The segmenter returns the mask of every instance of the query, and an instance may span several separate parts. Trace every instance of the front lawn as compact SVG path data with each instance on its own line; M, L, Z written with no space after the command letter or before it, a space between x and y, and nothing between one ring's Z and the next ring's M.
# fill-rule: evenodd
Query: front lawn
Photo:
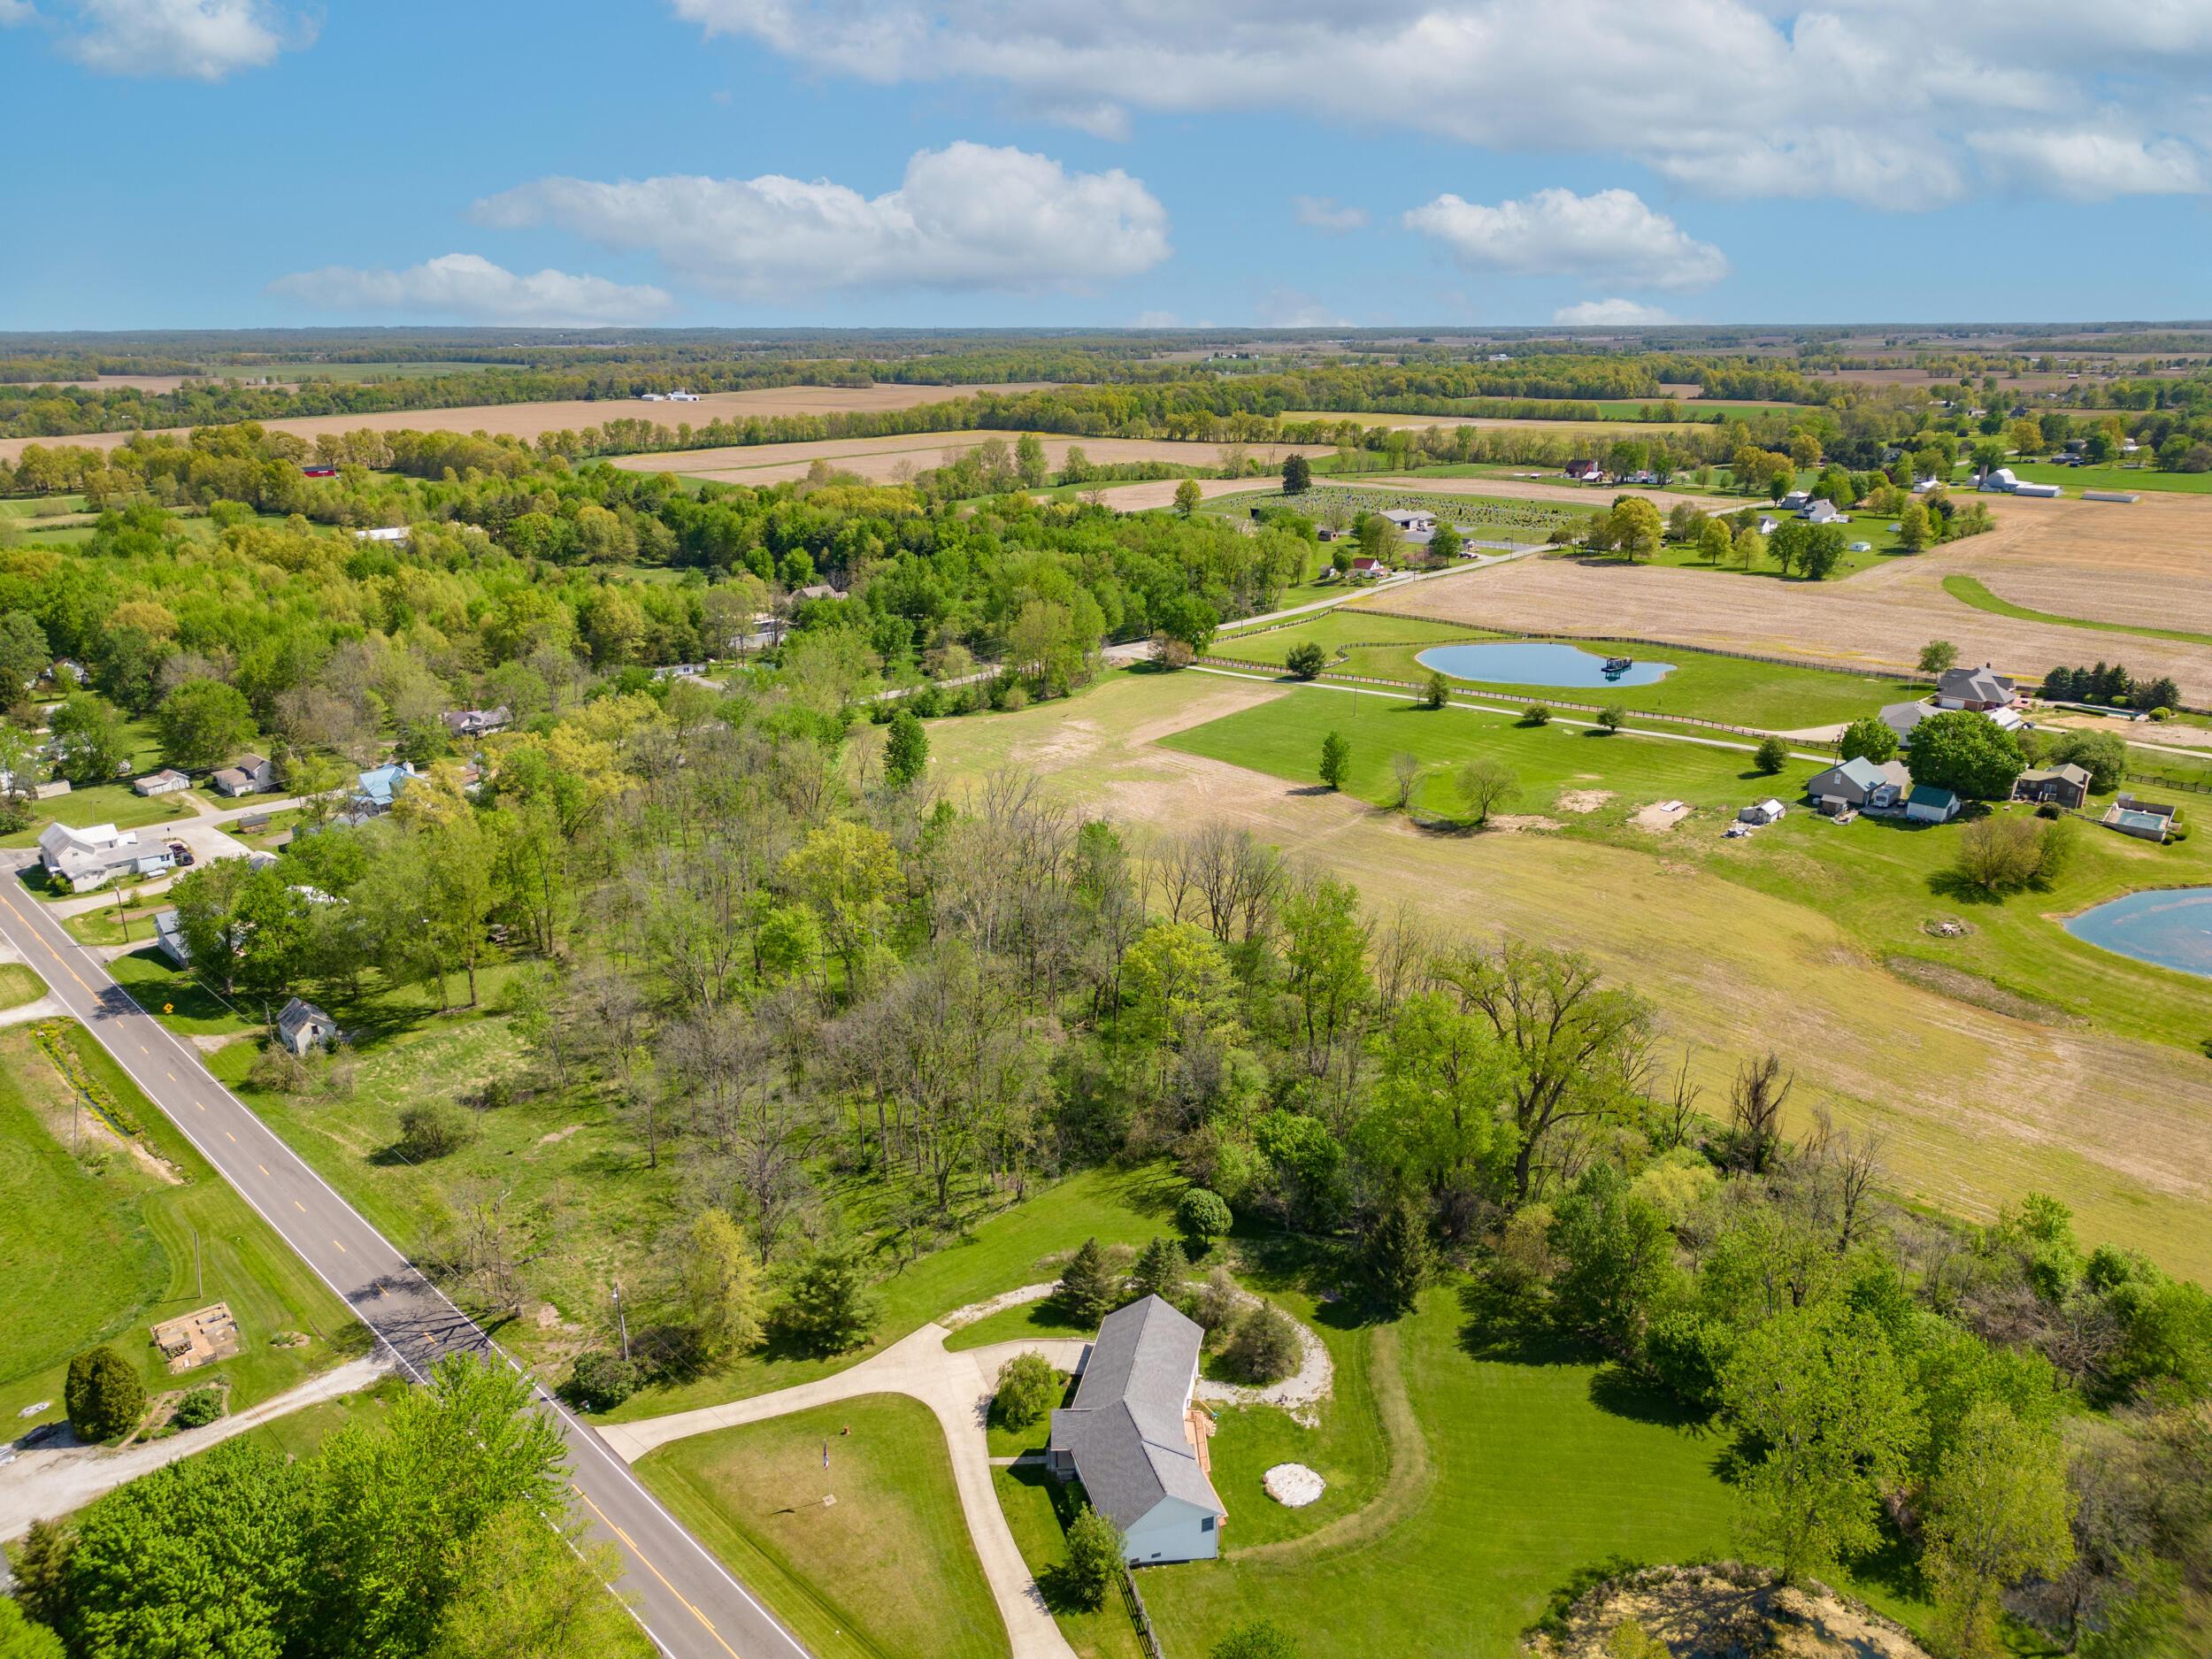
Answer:
M191 805L180 795L142 796L134 793L127 782L91 786L31 803L35 819L27 827L0 839L0 848L34 847L46 823L58 822L76 829L108 823L127 830L195 818ZM63 891L53 896L72 896Z
M903 1395L872 1395L676 1441L649 1455L635 1466L641 1479L821 1659L996 1659L1010 1653L1007 1634L969 1537L941 1430L926 1407Z

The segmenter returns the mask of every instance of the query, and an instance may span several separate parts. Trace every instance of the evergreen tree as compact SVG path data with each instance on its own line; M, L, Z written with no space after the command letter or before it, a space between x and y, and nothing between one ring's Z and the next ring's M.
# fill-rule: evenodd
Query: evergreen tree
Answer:
M1349 740L1339 732L1330 731L1323 739L1319 772L1321 779L1332 790L1341 790L1348 777L1351 753Z
M1378 1302L1396 1315L1413 1310L1420 1293L1434 1275L1435 1259L1423 1209L1409 1193L1400 1193L1384 1210L1370 1232L1363 1252L1363 1270Z
M1172 1303L1183 1296L1190 1266L1181 1248L1174 1240L1157 1235L1142 1249L1134 1264L1128 1285L1132 1300L1155 1294Z
M1062 1573L1071 1598L1083 1606L1094 1609L1102 1604L1116 1578L1125 1567L1125 1546L1120 1533L1107 1518L1087 1504L1065 1532L1069 1554Z
M1124 1302L1120 1277L1113 1272L1097 1240L1088 1237L1069 1263L1056 1287L1055 1297L1073 1321L1079 1325L1094 1325Z
M866 1340L878 1310L869 1290L865 1264L856 1249L831 1244L814 1251L801 1265L787 1286L777 1322L823 1355L845 1351Z

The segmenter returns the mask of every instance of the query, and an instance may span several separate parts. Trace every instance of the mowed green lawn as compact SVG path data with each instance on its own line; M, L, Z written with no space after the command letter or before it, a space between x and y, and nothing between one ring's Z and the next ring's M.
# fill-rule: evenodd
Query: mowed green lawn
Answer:
M1654 684L1617 687L1556 687L1449 679L1474 694L1488 689L1561 703L1609 704L1658 717L1686 716L1769 730L1793 730L1848 721L1890 703L1926 695L1924 682L1878 678L1626 641L1595 640L1567 641L1595 656L1624 655L1673 664L1674 671ZM1351 653L1336 672L1422 682L1431 671L1418 657L1429 646L1515 637L1450 624L1383 615L1355 606L1265 632L1221 636L1216 652L1267 664L1281 664L1294 645L1319 642L1333 658L1340 648Z
M1740 806L1770 794L1796 803L1817 764L1795 760L1771 779L1755 772L1746 754L1632 733L1605 736L1563 726L1525 727L1509 717L1451 707L1442 710L1323 686L1306 688L1161 739L1165 746L1313 786L1324 735L1340 730L1353 746L1348 792L1382 807L1395 799L1392 757L1409 752L1428 768L1417 803L1439 815L1463 816L1450 775L1478 755L1502 761L1520 781L1521 795L1506 811L1550 817L1561 835L1607 841L1666 863L1673 903L1725 910L1731 883L1810 908L1843 924L1870 955L1929 963L2039 1004L2047 1014L2194 1050L2212 1036L2212 1002L2202 978L2140 963L2076 941L2055 919L2139 887L2212 882L2212 844L2201 838L2162 848L2079 824L2071 862L2051 888L1986 902L1947 880L1965 826L1917 826L1866 817L1839 826L1801 807L1750 838L1727 841L1719 833ZM1671 798L1690 803L1695 814L1663 838L1628 822L1637 808ZM1924 925L1934 916L1964 917L1971 927L1964 938L1934 938Z
M176 1386L151 1348L149 1325L212 1302L227 1302L243 1337L238 1357L190 1375L195 1382L227 1374L236 1406L259 1401L368 1346L367 1333L228 1185L223 1182L81 1026L62 1027L87 1069L142 1129L146 1145L174 1167L180 1179L167 1182L119 1151L74 1156L69 1146L71 1092L26 1027L0 1033L0 1420L12 1421L30 1402L61 1400L62 1372L75 1352L106 1340L142 1371L150 1390ZM272 1347L271 1338L285 1331L305 1331L312 1339L305 1347ZM194 1249L196 1233L205 1293L196 1288Z
M0 848L33 847L47 822L58 822L75 829L111 823L120 828L133 829L179 820L189 820L196 816L193 806L180 795L148 797L136 795L127 782L85 787L33 803L34 818L30 826L0 839ZM142 757L150 764L157 757L150 753ZM54 896L71 896L64 892Z
M1009 1640L968 1534L941 1430L928 1408L902 1395L873 1395L673 1442L640 1460L636 1471L657 1496L822 1659L997 1659L1010 1651Z
M1552 1593L1581 1570L1617 1558L1658 1563L1727 1553L1731 1498L1714 1469L1724 1445L1707 1431L1672 1424L1648 1397L1609 1387L1589 1364L1475 1356L1482 1343L1450 1291L1436 1290L1411 1318L1358 1340L1402 1375L1392 1382L1409 1404L1419 1448L1400 1448L1392 1485L1366 1508L1300 1542L1250 1551L1269 1531L1268 1500L1242 1490L1233 1417L1213 1444L1228 1521L1225 1560L1147 1571L1140 1582L1169 1653L1202 1655L1239 1622L1265 1617L1296 1632L1306 1654L1386 1654L1393 1659L1509 1659ZM1386 1436L1372 1417L1363 1426L1375 1463ZM1264 1455L1296 1450L1296 1440L1270 1438Z
M0 1010L17 1008L36 1000L47 993L47 985L32 968L18 963L0 963Z

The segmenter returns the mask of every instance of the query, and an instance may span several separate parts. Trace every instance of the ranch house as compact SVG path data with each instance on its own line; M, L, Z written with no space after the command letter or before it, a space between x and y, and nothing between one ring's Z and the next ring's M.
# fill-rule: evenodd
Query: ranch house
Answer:
M1052 1412L1048 1464L1062 1479L1079 1479L1091 1502L1124 1536L1126 1558L1134 1564L1216 1558L1225 1514L1210 1482L1207 1446L1212 1422L1192 1404L1202 1336L1202 1328L1154 1294L1107 1316L1085 1360L1072 1404Z

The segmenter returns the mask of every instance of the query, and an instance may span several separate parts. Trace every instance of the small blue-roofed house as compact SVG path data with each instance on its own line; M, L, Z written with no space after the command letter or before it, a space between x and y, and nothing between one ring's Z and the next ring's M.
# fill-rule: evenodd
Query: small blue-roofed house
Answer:
M389 811L400 792L417 775L411 762L394 762L359 774L354 807L357 815L374 816Z

